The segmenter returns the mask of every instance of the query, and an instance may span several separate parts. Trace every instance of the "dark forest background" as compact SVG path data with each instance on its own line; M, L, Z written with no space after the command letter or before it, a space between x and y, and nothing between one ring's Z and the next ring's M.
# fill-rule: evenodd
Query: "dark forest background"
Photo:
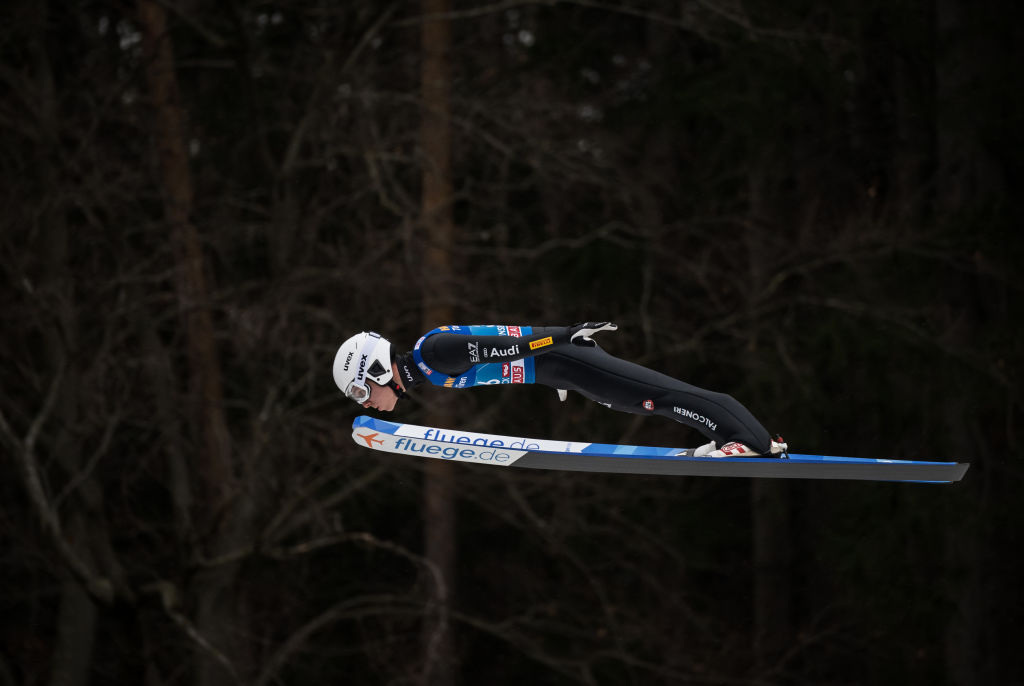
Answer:
M201 0L10 0L0 11L0 263L1 279L0 686L392 684L707 684L1024 684L1020 422L1022 211L1022 4L1013 0L571 0L567 1ZM350 441L351 418L362 412L332 385L334 350L351 333L373 328L407 349L425 330L444 323L568 324L586 320L614 320L621 329L600 339L608 351L739 399L797 452L972 462L964 482L950 486L652 477L502 470L371 453ZM399 421L536 437L686 446L702 438L674 422L612 413L575 395L562 404L550 388L417 392L396 411Z

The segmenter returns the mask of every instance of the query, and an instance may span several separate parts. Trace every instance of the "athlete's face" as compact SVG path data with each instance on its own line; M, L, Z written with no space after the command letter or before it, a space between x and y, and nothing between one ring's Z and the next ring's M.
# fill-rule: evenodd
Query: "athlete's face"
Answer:
M367 384L370 389L370 396L368 400L361 405L365 408L372 408L380 411L389 412L393 410L397 402L398 398L394 391L390 387L378 385L374 382L367 380Z

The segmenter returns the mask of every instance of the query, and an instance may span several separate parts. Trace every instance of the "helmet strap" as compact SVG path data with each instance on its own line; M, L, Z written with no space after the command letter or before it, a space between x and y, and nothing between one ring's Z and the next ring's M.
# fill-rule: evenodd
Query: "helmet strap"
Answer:
M401 399L405 397L406 395L401 386L394 378L388 382L388 387L396 394L397 398Z

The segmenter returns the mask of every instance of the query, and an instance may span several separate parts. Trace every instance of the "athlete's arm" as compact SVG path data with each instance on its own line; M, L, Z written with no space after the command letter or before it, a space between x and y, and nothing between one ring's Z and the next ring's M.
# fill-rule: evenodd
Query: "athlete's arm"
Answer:
M569 345L595 346L589 335L601 330L614 330L614 325L601 322L575 325L571 327L545 327L541 332L525 336L471 335L447 333L442 332L431 335L423 342L421 353L427 365L436 370L452 376L463 373L473 364L517 360L550 352Z
M431 335L424 341L420 351L426 364L438 371L453 376L463 373L474 364L501 362L521 359L546 352L569 344L568 329L560 329L560 333L544 333L525 336L475 335L446 333L442 332Z

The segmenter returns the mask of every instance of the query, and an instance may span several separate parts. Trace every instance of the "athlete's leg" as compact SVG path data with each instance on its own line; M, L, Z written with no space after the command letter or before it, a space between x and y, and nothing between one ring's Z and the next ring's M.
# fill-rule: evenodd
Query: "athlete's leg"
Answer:
M731 396L699 388L637 364L611 356L599 347L588 348L580 347L551 352L536 358L536 382L548 386L576 391L589 398L616 410L640 414L659 414L692 427L722 445L734 441L740 442L761 453L768 453L771 446L770 435L749 411Z

